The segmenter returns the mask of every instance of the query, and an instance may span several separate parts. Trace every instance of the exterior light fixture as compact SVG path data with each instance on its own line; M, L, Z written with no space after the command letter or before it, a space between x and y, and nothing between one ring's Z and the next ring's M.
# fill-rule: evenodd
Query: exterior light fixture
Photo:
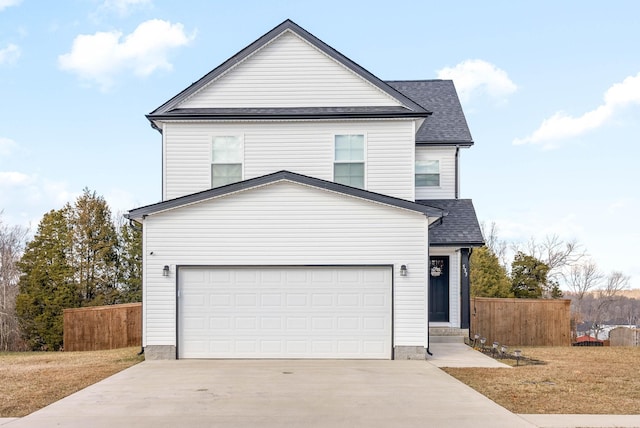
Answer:
M519 360L521 356L521 350L517 349L515 350L514 351L514 355L516 358L517 364L515 365L519 366Z
M502 345L501 348L501 356L504 357L504 355L507 351L508 347L506 345Z
M495 357L495 353L497 352L497 347L498 349L499 343L497 342L493 342L492 347L492 357Z
M407 276L407 266L403 264L400 268L400 276L405 277Z
M483 351L484 351L486 340L485 336L484 338L483 336L480 340L481 346Z
M170 270L169 265L164 265L163 270L162 268L162 273L163 277L168 277L169 275Z
M516 358L516 367L520 365L520 358L522 355L522 351L518 349L515 349L513 352L513 354Z

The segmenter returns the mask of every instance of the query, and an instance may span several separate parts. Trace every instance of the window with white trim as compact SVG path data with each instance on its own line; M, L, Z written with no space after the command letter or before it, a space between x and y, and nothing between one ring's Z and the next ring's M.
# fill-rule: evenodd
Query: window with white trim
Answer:
M440 187L440 171L439 160L418 160L415 164L415 187Z
M365 182L365 163L364 159L365 145L365 136L362 134L343 134L334 136L334 182L358 188L364 188Z
M211 184L213 188L241 181L242 179L242 142L239 136L215 136L212 141L212 149Z

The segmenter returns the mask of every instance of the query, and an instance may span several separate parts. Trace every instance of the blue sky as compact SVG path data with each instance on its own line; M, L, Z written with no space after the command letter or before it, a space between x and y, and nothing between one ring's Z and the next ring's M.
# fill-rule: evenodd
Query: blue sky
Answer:
M632 277L631 286L640 289L640 264L635 252L639 237L640 192L637 188L640 152L640 37L640 1L548 1L526 2L342 1L261 1L71 0L56 2L29 0L0 0L0 207L3 223L30 225L34 229L44 213L74 199L86 186L106 197L115 213L160 200L160 136L143 116L288 17L383 80L454 78L476 145L462 154L462 197L473 199L480 220L497 223L501 238L516 242L552 234L581 242L603 271L619 270Z

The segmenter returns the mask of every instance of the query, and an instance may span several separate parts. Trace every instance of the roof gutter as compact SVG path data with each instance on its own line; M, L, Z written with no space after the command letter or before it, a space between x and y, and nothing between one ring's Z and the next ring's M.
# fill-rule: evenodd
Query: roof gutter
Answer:
M433 113L427 112L390 112L376 113L368 112L366 113L350 113L346 114L342 113L308 114L210 114L150 114L146 115L147 119L153 122L155 120L205 120L209 121L222 120L286 120L327 119L347 119L378 118L383 119L387 118L391 119L398 118L425 118Z

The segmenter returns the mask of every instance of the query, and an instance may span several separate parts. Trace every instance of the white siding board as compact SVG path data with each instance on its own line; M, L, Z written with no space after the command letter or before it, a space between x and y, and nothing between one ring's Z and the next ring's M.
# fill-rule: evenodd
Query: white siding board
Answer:
M342 133L365 133L367 142L366 167L366 188L371 191L409 200L413 200L413 166L414 146L413 121L401 120L378 120L374 121L278 122L252 122L219 124L215 123L165 123L164 139L165 149L164 176L165 186L163 199L170 199L205 190L210 188L211 139L217 135L241 135L244 142L244 179L254 178L281 170L286 170L326 180L333 181L333 153L334 135Z
M401 104L396 100L290 31L286 31L278 37L214 81L180 104L180 108L241 107L317 107L340 106L397 106Z
M259 188L150 216L145 221L145 330L146 345L175 345L175 265L255 265L394 265L394 345L425 346L426 261L427 219L420 214L290 182L279 182ZM398 271L401 264L408 265L409 275L401 278ZM171 265L171 276L162 278L163 265Z
M415 187L415 199L451 199L455 198L455 184L456 180L455 161L455 157L456 147L416 147L415 156L416 161L423 160L440 160L440 187Z

